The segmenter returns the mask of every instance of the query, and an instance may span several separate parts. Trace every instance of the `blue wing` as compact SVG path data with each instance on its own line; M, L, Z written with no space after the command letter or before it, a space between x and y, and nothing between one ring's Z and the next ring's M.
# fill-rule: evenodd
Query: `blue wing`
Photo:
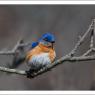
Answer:
M31 49L35 48L38 44L38 42L33 42L31 45Z

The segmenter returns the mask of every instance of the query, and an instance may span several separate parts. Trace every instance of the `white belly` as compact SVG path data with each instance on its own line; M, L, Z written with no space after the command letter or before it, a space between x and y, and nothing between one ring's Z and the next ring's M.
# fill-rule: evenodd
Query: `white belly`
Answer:
M50 61L48 53L42 53L42 54L34 56L29 60L28 64L31 65L41 65L39 64L43 65L46 65L51 63L51 61Z

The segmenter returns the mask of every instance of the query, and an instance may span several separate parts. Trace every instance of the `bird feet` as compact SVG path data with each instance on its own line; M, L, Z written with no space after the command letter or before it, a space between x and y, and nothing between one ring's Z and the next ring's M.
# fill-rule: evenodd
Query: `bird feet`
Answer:
M26 71L27 78L31 78L29 79L34 78L31 72L30 71Z
M34 78L34 75L33 74L39 71L34 69L28 69L30 70L26 71L27 78Z
M31 68L27 71L26 72L27 78L34 78L34 73L36 73L43 67L41 66L37 67L39 68Z

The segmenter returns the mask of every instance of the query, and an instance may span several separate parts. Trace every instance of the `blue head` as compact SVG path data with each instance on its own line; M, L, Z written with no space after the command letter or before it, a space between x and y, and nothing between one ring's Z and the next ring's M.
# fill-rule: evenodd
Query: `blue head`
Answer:
M53 43L55 42L55 38L53 34L49 33L44 33L46 34L43 34L41 38L37 41L32 43L31 45L31 49L35 48L39 43L41 43L47 46L52 46L53 48Z
M53 34L49 33L44 33L46 34L43 34L41 38L40 37L39 41L44 41L48 42L53 43L55 42L55 38Z
M37 41L40 42L45 45L48 46L53 46L53 43L55 43L55 38L53 34L49 33L44 33L46 34L41 35L43 36Z

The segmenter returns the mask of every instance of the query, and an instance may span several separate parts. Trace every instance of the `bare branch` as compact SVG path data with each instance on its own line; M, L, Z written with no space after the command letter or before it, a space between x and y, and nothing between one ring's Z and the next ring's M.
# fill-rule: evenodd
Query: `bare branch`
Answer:
M90 40L91 38L90 44L90 48L93 48L94 44L94 30L91 31L91 35Z
M82 61L86 61L95 60L95 56L88 56L74 57L65 56L61 58L50 65L49 65L46 67L42 69L37 73L35 73L34 72L33 77L35 77L44 73L51 70L51 69L56 67L57 65L62 64L67 61L68 62L74 62L78 61L76 62Z
M86 56L90 53L91 53L93 49L89 49L89 50L82 55L82 56Z
M77 42L74 48L70 53L65 56L62 57L56 61L51 64L50 64L45 67L44 67L36 73L32 73L34 74L31 76L35 77L44 73L51 70L53 68L60 64L63 64L65 62L74 62L78 61L76 62L83 61L95 60L95 54L93 55L89 55L89 56L87 55L91 52L94 52L95 50L93 43L94 44L93 40L94 42L94 38L93 25L93 20L89 27L87 31L86 32L82 37L81 36L78 42ZM87 36L89 32L91 32L90 41L90 49L86 51L83 55L76 57L74 55L76 52L78 48L85 40L85 39ZM11 51L0 51L0 54L10 55L11 54L15 54L16 53L18 48L20 47L24 47L29 45L32 43L28 42L30 43L21 43L21 41L18 41L18 42L15 46ZM6 72L13 73L21 75L25 75L26 77L26 72L22 70L11 69L3 67L0 67L0 71Z
M0 55L13 55L17 52L16 51L18 48L20 44L21 40L19 40L12 50L8 51L3 51L5 50L0 51Z
M13 55L15 53L12 51L0 51L0 55Z
M46 65L48 66L41 69L41 70L36 73L33 73L33 77L35 77L44 73L48 71L51 71L49 70L55 67L60 64L62 64L67 61L68 62L74 62L78 61L76 62L82 61L95 60L95 56L88 56L74 57L65 56L61 58L53 63L49 65ZM0 71L6 72L13 73L21 75L25 75L26 77L26 72L22 70L11 69L3 67L0 67Z
M32 44L30 43L32 42L28 42L26 43L20 44L19 47L26 47Z
M19 40L12 50L7 50L9 51L3 50L0 51L0 55L13 55L18 52L19 51L17 51L19 47L26 47L32 44L30 43L32 42L23 43L23 40Z
M6 72L13 73L21 75L26 75L25 71L21 70L11 69L5 67L1 67L0 65L0 71Z
M79 38L79 40L76 44L74 48L70 53L70 54L68 55L73 56L78 48L82 43L87 35L93 28L92 29L93 24L93 20L89 27L87 31L85 33L81 38L80 40Z
M17 52L15 51L17 50L19 46L22 41L23 40L19 40L12 50L13 52Z

